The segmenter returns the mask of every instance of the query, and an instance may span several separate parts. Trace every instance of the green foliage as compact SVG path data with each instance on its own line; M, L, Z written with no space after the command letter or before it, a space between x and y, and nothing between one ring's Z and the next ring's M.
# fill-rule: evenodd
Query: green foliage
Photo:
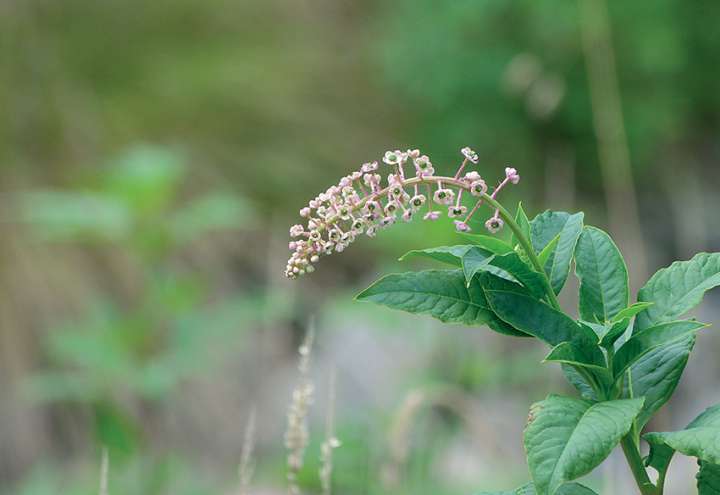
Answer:
M560 364L568 381L579 391L583 399L552 395L532 407L524 440L533 482L508 493L547 495L593 493L582 486L568 483L592 471L621 443L643 495L659 495L674 450L697 457L702 465L698 480L702 493L711 493L718 480L720 431L710 419L715 412L707 412L682 432L646 434L645 438L653 444L648 463L662 474L655 486L646 475L639 452L639 434L655 413L669 400L679 382L695 342L696 332L708 325L692 320L674 320L700 302L705 291L720 284L720 254L702 254L659 271L640 292L638 303L630 304L628 272L622 255L608 234L592 226L583 226L583 215L546 211L529 222L521 206L514 218L504 215L514 234L511 245L483 236L463 236L475 244L416 250L403 257L420 256L462 267L455 270L413 272L386 276L361 293L357 298L418 314L428 314L442 321L487 326L503 334L533 336L552 347L544 362ZM554 296L564 286L573 259L578 279L580 319L576 321L563 311ZM519 246L531 241L534 253L527 253Z
M613 363L613 375L617 378L622 378L627 370L644 356L650 352L664 345L677 340L682 340L708 325L694 321L678 321L658 325L641 331L635 334L617 350Z
M637 421L638 428L642 428L652 417L671 397L678 385L695 343L695 336L689 336L682 339L661 346L648 353L631 366L624 383L624 395L630 397L645 397L645 403Z
M458 267L462 267L462 260L464 256L471 248L471 246L443 246L439 247L419 250L413 250L408 252L399 258L399 261L404 261L410 258L417 257L424 257Z
M645 311L637 316L637 329L640 330L656 324L676 319L683 315L701 302L706 291L720 285L720 253L700 253L688 261L677 261L667 268L659 270L638 293L638 300L654 304Z
M531 227L530 222L522 206L522 203L519 203L516 212L515 221L520 228L525 238L530 239L530 231ZM513 248L517 248L519 244L519 240L514 233L511 236L511 244Z
M554 212L549 210L536 216L531 223L531 239L534 249L538 252L542 252L558 235L557 246L553 253L549 255L548 259L543 265L554 290L558 295L563 287L570 271L570 266L578 239L583 229L584 213L579 213L572 215L565 212Z
M579 239L575 253L576 273L580 281L579 310L581 318L588 321L604 322L611 321L617 314L628 306L629 293L628 284L628 272L621 254L614 243L606 233L594 227L585 227Z
M560 487L556 493L559 495L596 495L594 491L578 483L569 483ZM497 492L481 492L475 495L537 495L537 492L533 483L528 484L514 490Z
M18 216L36 240L51 244L74 244L123 253L123 265L129 272L127 280L135 284L133 298L103 290L89 297L76 316L54 323L42 345L44 365L23 381L23 394L35 401L83 408L98 444L111 448L114 472L121 472L141 454L149 433L127 402L149 411L156 408L185 381L213 370L238 347L219 344L248 324L261 318L266 296L248 292L226 291L224 297L216 297L205 277L176 263L178 252L212 234L252 228L254 212L249 202L229 192L185 192L189 177L185 156L169 148L143 146L132 148L95 170L87 184L62 191L31 191L18 195ZM132 493L158 493L170 482L157 480L145 486L117 490ZM273 318L282 317L288 309L280 302L274 307ZM149 479L154 473L142 474Z
M505 270L503 266L507 266L511 265L519 268L521 267L506 257L517 257L517 253L513 251L500 255L495 255L490 252L478 247L473 247L466 252L462 257L461 264L468 284L478 273L485 272L491 273L501 278L515 282L518 280L510 272Z
M642 406L642 399L606 401L594 404L588 401L552 395L543 401L535 404L531 407L529 420L524 435L525 448L528 456L529 469L539 495L554 495L562 485L590 472L602 462L630 429L634 420Z
M505 324L491 311L479 282L473 281L468 287L462 270L431 270L427 271L393 274L382 278L357 296L357 300L366 300L392 308L419 314L428 314L444 322L461 323L468 325L481 325L486 324L492 329L505 334L522 336L523 334Z
M720 467L720 404L707 409L694 420L683 430L675 432L649 433L643 437L650 443L651 449L648 459L648 465L656 469L661 477L664 478L674 452L676 451L688 456L697 457L700 468L698 476L698 487L700 495L717 493Z
M513 251L513 247L511 245L499 238L480 234L476 234L460 233L460 235L472 244L486 250L496 254L500 254L500 255L509 253Z

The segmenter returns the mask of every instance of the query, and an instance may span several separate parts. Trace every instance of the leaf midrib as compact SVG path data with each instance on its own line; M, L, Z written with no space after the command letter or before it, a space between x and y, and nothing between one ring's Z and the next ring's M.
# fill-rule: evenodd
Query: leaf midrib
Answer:
M488 309L485 307L480 305L474 301L470 299L466 300L427 291L422 291L400 290L398 291L385 291L385 293L408 294L431 295L439 298L452 300L458 302L464 303L469 305L483 309ZM379 295L383 293L373 294L374 295ZM366 297L373 297L371 295Z
M548 483L548 489L549 491L551 486L552 486L557 474L557 468L560 464L564 457L568 447L570 444L573 437L579 426L583 420L589 412L595 405L590 405L584 412L576 424L573 428L567 442L565 442L561 453L556 462L553 466L552 473ZM558 486L558 487L562 485L562 481Z

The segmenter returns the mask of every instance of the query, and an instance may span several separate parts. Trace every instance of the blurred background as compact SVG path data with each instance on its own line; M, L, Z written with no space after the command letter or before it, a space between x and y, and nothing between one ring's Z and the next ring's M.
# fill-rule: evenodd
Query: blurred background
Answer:
M539 363L546 350L531 342L500 337L483 328L462 328L354 302L351 296L382 273L408 269L395 260L408 249L459 242L448 223L401 225L323 261L314 275L291 283L283 278L289 229L306 200L388 149L421 148L444 174L455 170L463 145L479 151L483 176L499 176L508 163L518 168L524 180L505 198L510 206L520 199L532 216L547 208L586 211L586 221L615 233L631 268L635 290L658 268L702 250L720 251L720 87L718 80L720 3L715 1L525 0L398 0L393 2L332 0L3 0L0 9L0 337L0 494L97 494L102 446L109 448L109 494L285 494L284 435L291 392L299 379L297 350L313 318L316 330L309 378L315 386L308 447L299 480L305 493L320 493L320 449L331 404L335 404L334 492L340 494L470 494L482 489L509 489L528 480L520 436L530 403L566 388L557 369ZM720 339L710 331L702 334L675 400L661 412L654 428L681 427L701 410L720 400ZM586 482L605 494L633 494L622 459L615 457ZM249 491L238 479L247 422L256 409L253 459L255 469ZM691 493L694 463L677 459L667 493ZM706 321L720 321L720 296L711 293L697 315Z

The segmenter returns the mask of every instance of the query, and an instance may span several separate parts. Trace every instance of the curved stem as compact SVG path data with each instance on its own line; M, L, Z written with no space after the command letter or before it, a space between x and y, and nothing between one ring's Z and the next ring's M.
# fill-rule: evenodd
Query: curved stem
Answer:
M536 270L538 272L543 275L543 279L548 299L552 306L557 310L561 310L559 303L545 271L535 253L530 241L526 236L524 232L511 215L501 204L486 194L483 194L483 200L498 211L505 222L513 232Z
M504 221L509 227L512 230L536 271L541 273L548 300L554 309L561 311L560 306L555 293L545 272L543 267L540 263L530 241L509 212L498 202L490 195L483 193L480 197L481 201L499 212ZM456 178L437 176L422 176L400 181L403 187L424 183L428 184L435 183L449 185L456 187L462 190L469 190L470 186L464 181ZM361 208L366 203L387 194L391 186L389 186L363 198L352 207L353 212ZM319 232L323 230L328 226L324 225L318 228ZM432 199L428 197L428 202Z

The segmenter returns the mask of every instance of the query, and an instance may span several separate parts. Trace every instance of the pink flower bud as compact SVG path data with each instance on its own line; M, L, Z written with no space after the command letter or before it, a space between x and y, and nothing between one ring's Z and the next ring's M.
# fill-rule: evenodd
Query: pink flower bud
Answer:
M439 189L435 191L433 198L436 203L441 204L448 205L453 203L454 199L454 192L450 189Z
M493 234L498 232L504 227L504 222L498 217L491 217L485 224L485 226L489 232L493 233Z
M440 212L438 211L431 211L427 213L426 213L423 218L425 220L435 221L436 220L440 217Z
M413 196L410 200L410 207L413 209L417 210L423 206L424 205L426 201L426 197L423 195L415 195L417 196Z
M293 237L298 237L304 234L304 228L302 225L296 224L297 225L293 225L290 229L290 236Z
M520 181L520 177L516 169L515 168L507 167L506 169L505 167L506 178L509 179L512 184L516 184Z
M391 165L395 165L400 164L401 160L401 152L397 151L387 151L382 159L385 164Z
M463 206L450 206L448 209L448 217L453 218L464 216L467 211L467 207Z
M459 232L467 232L471 231L471 228L464 222L457 220L454 221L454 222L456 230Z
M471 195L476 196L480 196L487 192L488 188L484 180L480 179L471 183L470 187L470 191Z
M471 148L467 147L461 149L461 152L466 159L475 164L478 163L478 156Z

